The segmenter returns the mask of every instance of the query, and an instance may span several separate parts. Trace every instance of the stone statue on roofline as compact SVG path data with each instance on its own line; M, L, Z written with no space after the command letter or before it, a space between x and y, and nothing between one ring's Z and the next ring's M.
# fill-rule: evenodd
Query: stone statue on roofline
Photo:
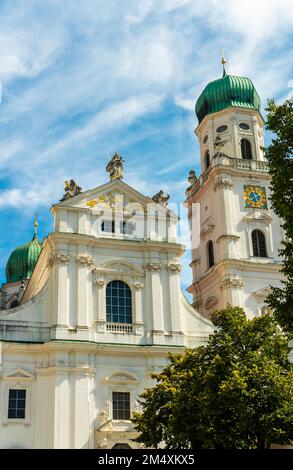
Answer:
M71 181L65 181L65 193L60 201L62 202L78 195L81 194L82 190L82 188L77 185L73 179L69 180Z
M163 191L164 190L160 190L159 192L152 197L153 201L162 205L165 207L167 206L168 202L169 198L170 200L170 196L169 194L165 195Z
M191 187L198 179L194 170L190 170L189 172L188 181Z
M123 162L122 157L117 153L119 152L115 152L114 156L112 158L109 162L106 167L106 171L110 174L110 180L121 179L123 179Z

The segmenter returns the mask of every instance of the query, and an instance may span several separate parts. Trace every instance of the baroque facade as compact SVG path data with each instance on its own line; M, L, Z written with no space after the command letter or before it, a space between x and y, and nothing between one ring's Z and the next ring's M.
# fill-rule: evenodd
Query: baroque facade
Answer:
M280 261L277 252L282 236L280 222L269 206L269 175L263 152L263 120L260 113L260 102L251 80L227 75L224 69L223 77L207 85L195 105L199 123L196 132L199 139L202 173L199 179L191 170L186 197L192 231L195 220L199 237L192 249L192 283L189 289L193 296L193 305L189 304L180 289L180 259L185 249L177 240L178 216L168 208L169 196L160 191L152 198L142 195L123 181L123 162L117 152L107 166L110 182L92 190L84 191L72 180L66 183L64 197L51 208L55 229L41 244L37 236L37 221L32 241L16 249L9 258L6 271L7 279L0 293L0 448L88 448L139 447L133 440L137 435L130 420L132 411L139 410L138 394L153 384L151 374L159 371L167 364L169 352L181 352L186 347L195 347L206 343L214 328L209 318L212 311L228 304L243 306L249 316L267 313L266 297L270 286L280 283Z

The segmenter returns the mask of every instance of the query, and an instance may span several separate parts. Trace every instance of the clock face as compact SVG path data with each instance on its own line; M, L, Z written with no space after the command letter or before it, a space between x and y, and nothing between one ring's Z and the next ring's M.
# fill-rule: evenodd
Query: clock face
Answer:
M265 188L257 186L245 185L244 188L244 192L245 208L252 208L267 209L267 201Z

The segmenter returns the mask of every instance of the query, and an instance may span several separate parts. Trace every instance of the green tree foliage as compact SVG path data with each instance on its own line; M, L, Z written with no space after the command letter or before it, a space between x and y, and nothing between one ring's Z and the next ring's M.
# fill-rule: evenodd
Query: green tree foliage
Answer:
M271 316L263 316L249 321L242 309L229 306L224 310L215 312L213 316L216 332L211 336L207 345L187 350L182 354L170 355L170 364L159 374L153 376L158 383L152 388L146 389L139 399L143 410L135 413L133 419L136 428L141 434L137 440L150 447L156 447L162 442L169 448L269 448L271 443L288 444L293 440L293 369L287 358L288 351L287 347L288 339Z
M286 277L282 288L273 288L273 292L268 298L269 305L273 308L275 317L281 326L289 332L293 333L293 151L293 104L292 100L278 106L273 100L269 100L267 109L268 113L267 118L267 129L274 133L275 137L265 153L267 159L269 163L269 169L272 179L271 185L272 189L271 201L275 213L283 219L283 227L285 234L285 238L280 251L284 261L284 265L282 271Z

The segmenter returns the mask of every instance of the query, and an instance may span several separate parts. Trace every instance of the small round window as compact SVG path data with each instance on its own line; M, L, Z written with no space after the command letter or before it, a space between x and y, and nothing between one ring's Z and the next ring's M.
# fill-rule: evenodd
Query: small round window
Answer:
M239 126L242 130L249 130L250 127L249 126L247 123L240 123Z
M203 144L205 144L208 140L208 135L205 135L204 139L203 140Z
M216 130L217 133L222 133L226 131L228 127L227 125L221 125L223 126L219 126Z

